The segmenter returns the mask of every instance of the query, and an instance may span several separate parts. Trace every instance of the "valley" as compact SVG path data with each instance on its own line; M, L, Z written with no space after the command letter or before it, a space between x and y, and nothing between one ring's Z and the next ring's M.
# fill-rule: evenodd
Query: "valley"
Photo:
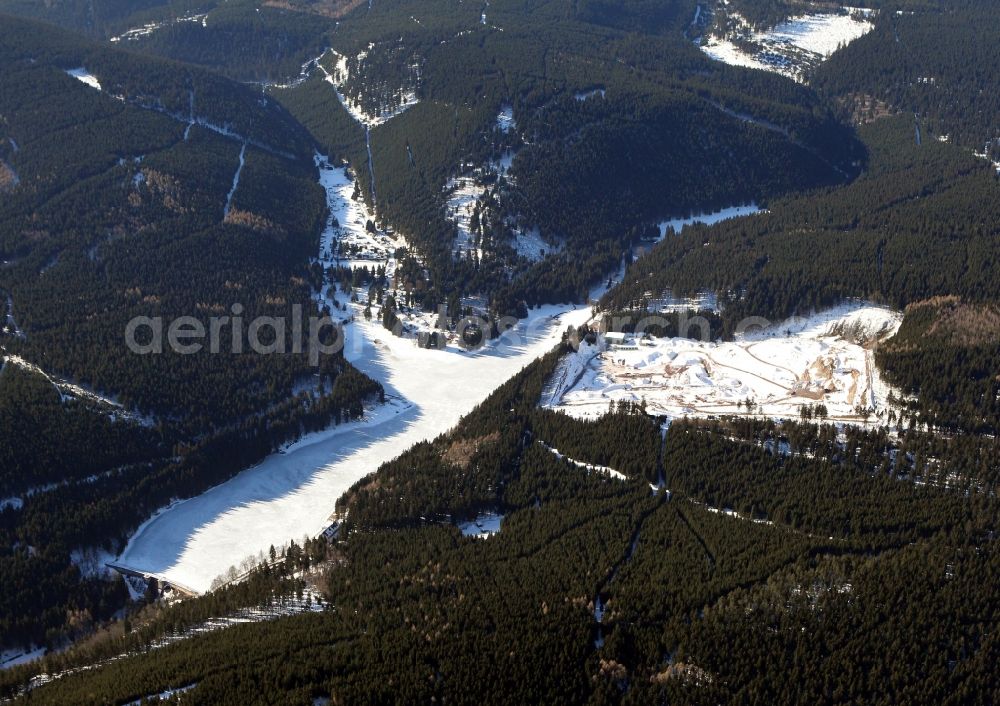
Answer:
M1000 63L990 0L859 0L860 6L810 0L198 0L0 0L0 562L0 702L16 704L439 704L985 704L997 701L1000 447L1000 199Z

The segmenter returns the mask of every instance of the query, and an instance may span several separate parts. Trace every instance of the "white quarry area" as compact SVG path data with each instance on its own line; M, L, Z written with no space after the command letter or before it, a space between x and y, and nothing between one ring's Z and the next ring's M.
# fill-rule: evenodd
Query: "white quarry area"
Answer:
M387 107L377 114L371 114L365 111L363 107L343 92L343 87L349 79L348 57L333 50L329 50L336 60L333 72L328 72L320 60L316 63L324 73L327 81L333 86L340 102L355 120L368 129L385 123L420 102L414 89L401 89L398 94L398 105L393 108ZM363 51L358 56L359 62L367 56L368 51ZM419 82L419 66L413 67Z
M855 423L876 422L886 411L890 388L881 378L874 364L872 345L894 334L903 318L897 311L854 302L805 318L794 319L737 336L733 342L705 342L680 338L648 339L632 336L601 335L597 345L585 345L562 361L541 403L579 418L596 418L607 412L611 403L645 401L648 413L672 418L747 415L784 419L799 418L803 406L825 405L829 420Z
M731 29L725 36L710 35L702 39L701 49L710 57L728 64L776 72L804 82L809 71L829 57L833 52L873 30L872 10L847 7L843 7L836 11L796 16L767 30L754 30L741 15L718 8L725 13Z
M101 84L97 78L84 67L73 68L65 71L68 75L97 90L102 90Z

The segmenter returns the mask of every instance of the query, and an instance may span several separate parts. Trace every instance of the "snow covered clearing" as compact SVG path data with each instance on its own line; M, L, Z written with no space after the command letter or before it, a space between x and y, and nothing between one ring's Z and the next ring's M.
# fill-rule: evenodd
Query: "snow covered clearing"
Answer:
M478 241L478 235L473 235L471 222L473 213L483 194L485 187L476 175L470 175L453 178L445 185L445 190L448 195L446 208L449 219L456 223L458 230L455 245L463 254L471 250L475 251L480 259L484 256Z
M65 71L68 75L97 90L103 90L97 78L83 67L79 67Z
M606 95L606 89L602 88L597 88L582 92L579 92L574 95L575 100L582 102L598 96L603 99Z
M27 337L18 325L14 315L14 307L12 298L9 294L6 299L6 321L1 333L23 339Z
M39 659L45 655L47 651L44 647L27 650L17 649L9 649L0 651L0 670L12 668Z
M512 130L516 129L516 122L513 113L513 108L509 103L502 106L496 118L496 126L504 133L508 133Z
M477 516L475 520L459 523L458 526L464 536L484 539L500 532L504 515L492 512L486 512Z
M455 245L457 257L472 251L481 259L485 255L478 236L473 227L473 216L478 212L478 217L483 218L487 216L484 206L489 191L502 198L504 189L495 187L501 179L513 182L510 170L517 152L508 149L504 153L481 166L463 163L461 175L451 178L444 186L447 216L458 228ZM505 224L514 238L510 242L518 254L534 262L541 261L546 255L561 251L563 242L549 242L542 238L539 228L519 223L517 218L507 218ZM517 127L511 106L505 104L496 117L496 127L506 134Z
M542 260L546 255L559 252L563 246L563 242L550 243L543 239L537 226L529 229L521 228L514 228L514 246L519 255L535 262Z
M177 696L179 700L181 695L197 686L197 683L182 687L173 689L167 689L157 693L149 694L139 699L124 704L124 706L140 706L156 701L163 701Z
M985 144L983 152L978 152L974 151L973 155L978 158L988 161L993 165L999 175L1000 173L1000 160L996 160L990 155L996 152L995 151L996 141L992 140ZM940 141L947 141L948 137L946 136Z
M655 339L626 338L624 345L609 345L602 340L598 353L590 346L567 356L554 376L554 383L543 398L543 405L580 418L596 418L607 412L610 404L620 401L646 402L649 413L670 418L742 414L778 418L797 418L804 406L824 405L829 419L859 423L886 413L890 388L880 377L874 364L871 344L894 334L903 318L898 312L863 304L847 304L810 317L796 319L739 336L733 342L705 342L681 338Z
M374 227L375 217L361 197L354 198L356 186L355 179L347 167L332 165L328 158L317 153L314 159L320 171L320 184L326 192L330 216L321 238L319 260L324 266L337 265L374 268L381 266L386 267L387 276L391 278L395 270L395 250L408 246L403 238ZM322 295L324 301L335 302L335 292L331 292L329 286L325 286Z
M767 30L755 30L739 14L729 14L727 18L732 29L723 36L709 35L700 47L711 58L732 65L759 69L782 74L803 82L809 71L829 57L833 52L870 32L875 27L870 20L873 11L844 7L835 13L820 13L796 16Z

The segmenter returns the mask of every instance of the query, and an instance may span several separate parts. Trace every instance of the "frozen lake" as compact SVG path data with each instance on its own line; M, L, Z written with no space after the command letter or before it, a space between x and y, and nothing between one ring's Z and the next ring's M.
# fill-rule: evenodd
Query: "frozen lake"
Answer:
M362 371L385 385L388 403L371 410L367 419L314 434L203 494L171 506L140 527L117 563L199 592L208 590L214 578L249 556L307 535L314 536L327 527L337 499L355 482L420 441L431 439L450 428L511 376L556 345L567 325L578 325L590 318L590 308L568 306L540 308L493 346L471 354L452 348L442 351L418 349L412 339L395 338L375 322L366 322L360 315L348 329L347 357Z

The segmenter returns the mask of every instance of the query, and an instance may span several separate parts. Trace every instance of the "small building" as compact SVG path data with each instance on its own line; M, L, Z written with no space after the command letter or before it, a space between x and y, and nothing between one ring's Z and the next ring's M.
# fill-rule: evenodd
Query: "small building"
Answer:
M629 337L625 333L615 332L609 332L605 334L605 339L611 350L638 350L638 346L633 337Z

